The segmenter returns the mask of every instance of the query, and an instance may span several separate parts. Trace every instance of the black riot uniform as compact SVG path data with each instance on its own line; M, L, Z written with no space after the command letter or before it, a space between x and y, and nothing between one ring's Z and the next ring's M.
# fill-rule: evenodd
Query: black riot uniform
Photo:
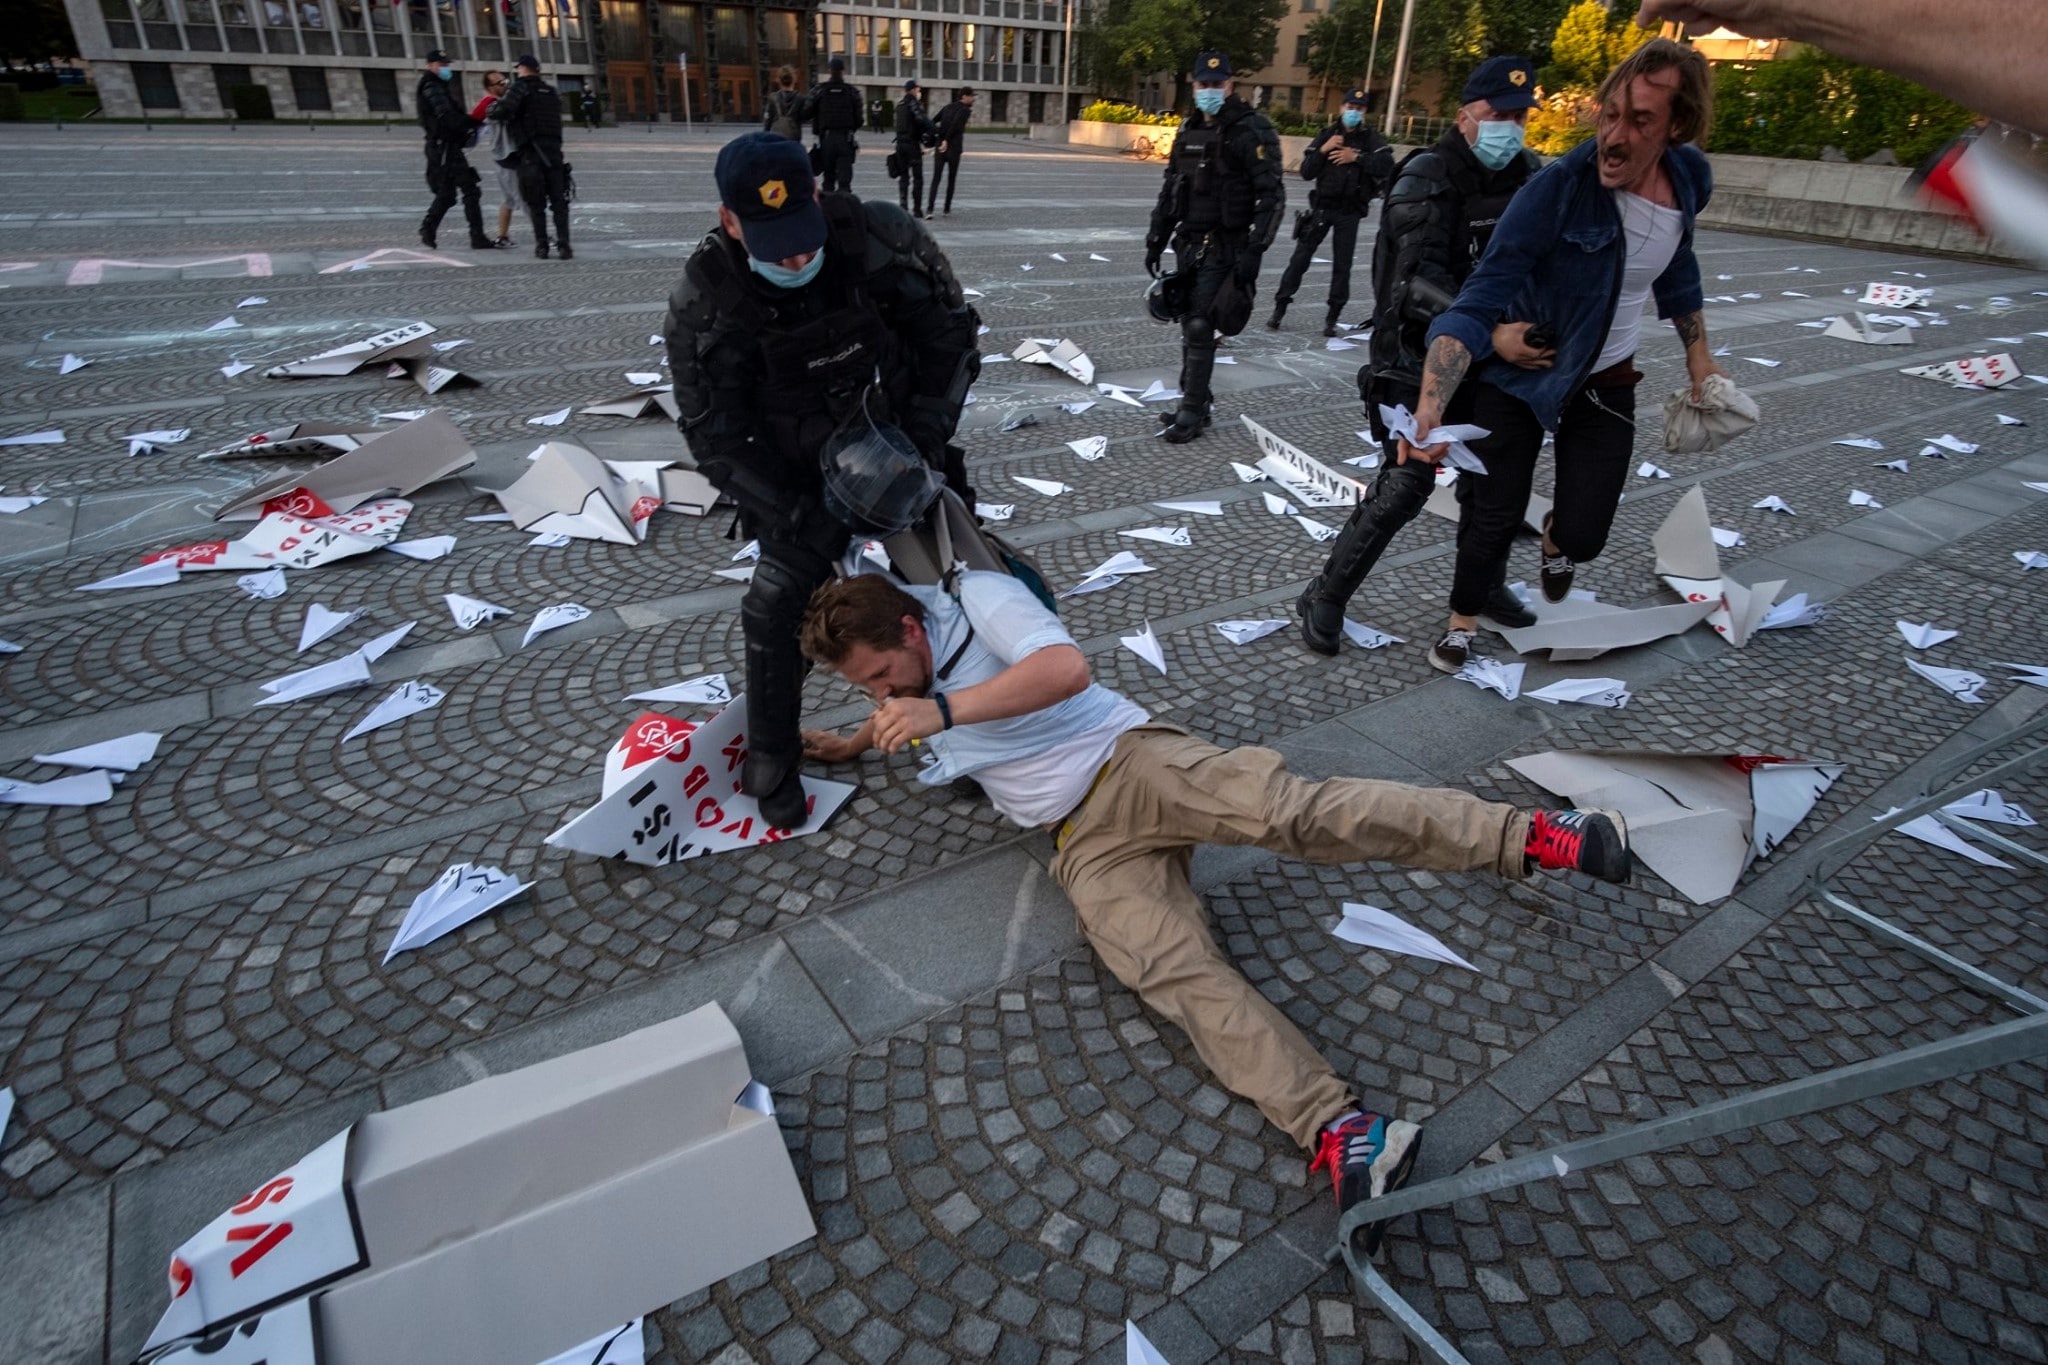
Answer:
M416 116L425 132L426 182L435 195L420 226L420 240L431 249L436 246L437 231L444 217L460 195L473 249L493 249L496 243L484 232L480 196L480 176L467 160L464 147L477 126L454 97L449 85L431 68L422 75L416 93ZM430 52L428 60L446 64L445 54Z
M1418 516L1434 487L1435 466L1424 462L1398 463L1398 444L1379 418L1379 405L1417 407L1429 323L1450 304L1484 252L1507 202L1541 163L1525 150L1497 171L1478 162L1463 134L1453 127L1433 146L1412 154L1396 171L1372 254L1372 275L1376 304L1368 359L1357 378L1371 426L1383 449L1382 465L1371 489L1355 507L1320 574L1308 585L1299 602L1304 642L1320 653L1337 653L1345 606L1398 531ZM1489 615L1513 617L1524 614L1503 586ZM1454 411L1444 420L1462 420Z
M1274 238L1286 205L1280 145L1273 125L1233 93L1214 116L1192 113L1176 135L1147 238L1147 265L1155 274L1162 250L1171 243L1178 273L1193 273L1188 309L1182 318L1181 408L1167 422L1166 439L1178 443L1197 438L1210 420L1211 380L1219 334L1235 334L1246 321L1263 253Z
M570 168L563 151L563 109L559 93L522 57L518 77L506 96L493 103L487 117L505 122L511 136L521 194L530 215L537 258L547 258L550 248L548 218L552 214L558 258L573 259L569 230Z
M863 123L863 106L859 92L843 80L843 59L832 58L830 76L807 95L798 112L798 123L811 122L818 136L814 156L823 191L849 191L858 147L856 135Z
M923 217L923 149L935 143L936 128L923 106L920 90L913 80L906 83L905 92L897 104L894 123L895 150L901 173L899 181L899 206L915 217Z
M962 449L950 444L969 387L979 370L976 314L967 303L943 253L925 230L894 207L836 194L819 197L828 224L824 265L817 277L794 290L772 286L750 271L743 246L719 230L705 237L671 295L665 330L681 430L699 470L738 505L741 530L759 541L759 565L740 608L746 644L749 750L742 781L770 820L786 827L802 818L800 711L804 670L797 634L809 598L848 548L853 533L829 514L821 498L820 453L830 435L859 417L900 428L970 507Z
M1391 177L1394 165L1391 149L1369 125L1347 129L1341 121L1320 131L1304 154L1299 173L1313 183L1308 208L1296 215L1294 251L1275 293L1273 314L1267 325L1277 329L1318 249L1330 238L1332 268L1324 334L1335 337L1338 318L1349 301L1351 275L1359 224ZM1342 164L1328 153L1338 145L1355 151L1358 159ZM1345 102L1363 108L1369 98L1363 90L1348 91Z

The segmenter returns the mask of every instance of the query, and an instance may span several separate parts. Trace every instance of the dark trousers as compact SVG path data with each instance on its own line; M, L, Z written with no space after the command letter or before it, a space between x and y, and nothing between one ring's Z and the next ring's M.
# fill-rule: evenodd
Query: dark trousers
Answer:
M957 149L935 154L930 183L930 195L926 210L928 215L938 204L940 180L944 178L946 185L944 205L946 212L950 211L961 154Z
M850 191L854 163L858 153L858 147L853 134L845 129L820 132L817 147L820 164L822 188L827 191L841 190Z
M1213 234L1206 238L1184 238L1175 242L1176 269L1194 269L1194 279L1187 313L1183 316L1183 358L1180 380L1182 409L1205 414L1212 398L1211 383L1219 335L1213 316L1217 293L1235 269L1240 245L1228 236Z
M459 195L462 199L464 215L473 240L484 237L480 195L480 178L460 148L429 145L427 152L426 182L435 195L421 225L422 236L434 239L444 217Z
M749 794L759 796L773 792L802 759L800 727L803 681L808 667L797 644L801 622L812 593L833 576L836 556L824 546L758 537L761 550L754 575L740 606L746 657L748 760L742 779Z
M1283 308L1292 301L1315 254L1327 236L1332 241L1332 271L1327 307L1327 321L1333 325L1348 302L1352 267L1361 215L1353 213L1324 212L1319 214L1299 238L1274 296L1276 309Z
M898 138L894 146L903 173L899 181L899 206L907 212L921 211L923 184L923 152L918 142Z
M1527 404L1484 382L1474 382L1467 421L1488 430L1490 435L1468 444L1489 470L1485 476L1460 474L1459 486L1470 485L1465 515L1461 520L1450 605L1454 615L1477 616L1483 609L1525 513L1543 440L1543 426ZM1560 552L1578 563L1595 559L1605 547L1633 456L1635 396L1634 385L1577 389L1566 403L1554 439L1555 486L1550 538Z
M568 170L556 149L551 164L544 164L536 155L528 154L519 163L518 169L521 192L530 216L537 250L549 247L548 215L552 214L556 243L563 248L569 248Z

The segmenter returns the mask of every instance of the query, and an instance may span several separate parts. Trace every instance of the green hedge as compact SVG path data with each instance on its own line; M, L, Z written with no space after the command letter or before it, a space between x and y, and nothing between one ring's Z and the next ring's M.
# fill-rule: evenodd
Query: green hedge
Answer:
M1804 159L1818 159L1824 147L1834 147L1851 160L1861 161L1888 147L1901 165L1914 165L1971 125L1975 118L1967 109L1893 74L1847 62L1809 47L1780 60L1752 65L1726 64L1715 68L1715 117L1709 149L1720 152Z
M0 83L0 121L22 121L25 117L25 113L21 90L17 85L9 83Z
M274 107L268 87L258 84L236 84L228 87L233 116L238 120L247 121L271 120L275 118Z
M1120 124L1171 126L1181 121L1174 115L1156 115L1134 105L1098 100L1082 108L1080 120Z

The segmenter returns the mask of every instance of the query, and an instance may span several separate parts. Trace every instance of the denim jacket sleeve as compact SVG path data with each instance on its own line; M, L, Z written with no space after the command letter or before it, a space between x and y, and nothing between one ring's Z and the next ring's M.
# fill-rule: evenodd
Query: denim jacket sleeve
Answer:
M1553 250L1570 186L1570 176L1548 169L1535 175L1509 202L1480 261L1466 281L1452 308L1439 315L1429 328L1427 342L1432 344L1440 336L1451 336L1469 350L1474 364L1492 355L1491 332L1495 324L1507 316L1514 301L1528 281L1537 262Z
M1697 217L1712 196L1712 166L1695 147L1673 148L1674 168L1679 172L1686 220L1684 235L1671 262L1652 284L1659 319L1682 317L1701 310L1703 303L1701 276L1693 245Z

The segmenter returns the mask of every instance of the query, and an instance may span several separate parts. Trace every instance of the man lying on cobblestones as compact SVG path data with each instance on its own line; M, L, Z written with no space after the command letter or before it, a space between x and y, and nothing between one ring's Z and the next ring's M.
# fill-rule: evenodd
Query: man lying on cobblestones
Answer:
M876 573L827 583L812 596L800 639L806 656L833 669L879 704L853 735L806 731L806 756L833 763L918 746L928 786L972 775L1005 817L1056 834L1052 875L1074 903L1081 928L1109 968L1147 1004L1183 1030L1216 1077L1314 1155L1310 1170L1329 1170L1340 1210L1401 1185L1412 1168L1422 1134L1417 1124L1371 1112L1295 1027L1218 949L1189 878L1190 856L1196 843L1240 844L1325 864L1383 861L1446 872L1479 869L1518 879L1538 868L1577 870L1607 881L1626 881L1632 863L1620 817L1600 811L1522 811L1461 792L1345 777L1312 783L1287 772L1280 754L1258 746L1224 750L1150 718L1137 704L1098 684L1067 631L1022 582L1003 574L969 571L956 578L958 598L939 587L903 587ZM1368 1254L1378 1251L1380 1227L1367 1232Z

